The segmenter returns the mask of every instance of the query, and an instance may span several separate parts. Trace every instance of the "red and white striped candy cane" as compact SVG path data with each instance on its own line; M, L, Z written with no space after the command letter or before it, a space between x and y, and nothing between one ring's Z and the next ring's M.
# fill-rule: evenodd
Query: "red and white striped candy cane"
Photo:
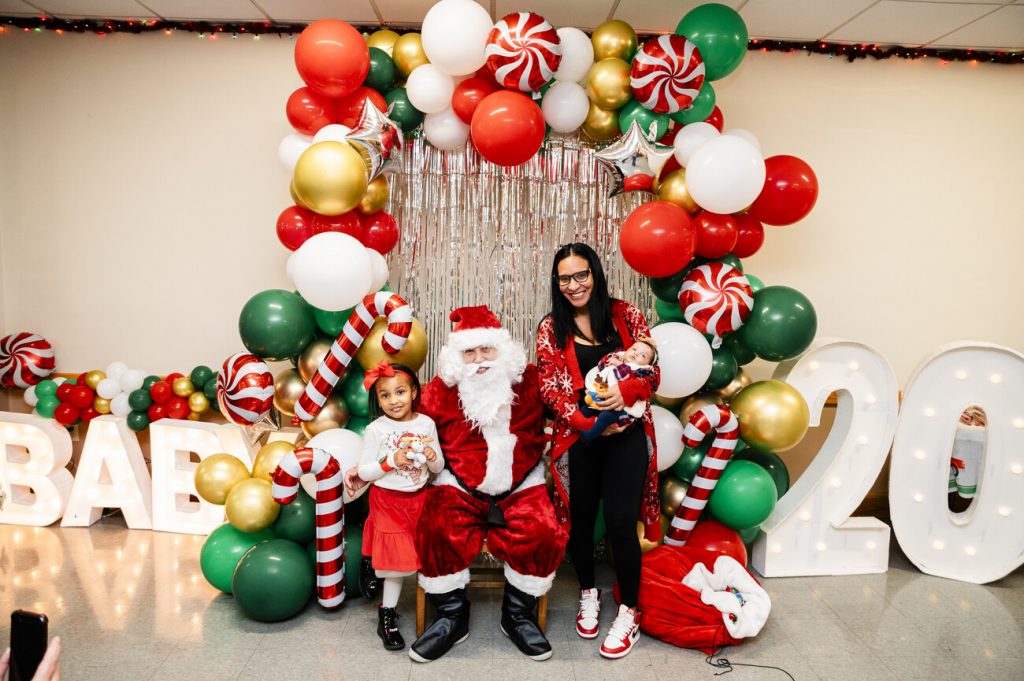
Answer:
M692 414L684 429L683 440L686 446L697 447L712 428L716 431L716 436L672 521L663 543L678 546L685 545L721 474L731 457L738 440L738 419L728 407L719 405L709 405Z
M389 354L396 354L406 343L412 328L412 307L395 293L382 291L367 295L355 309L328 353L295 405L296 421L312 421L319 412L327 398L342 376L369 332L377 317L386 316L388 324L382 339L382 347Z
M299 491L299 478L306 473L313 473L317 479L316 503L316 549L317 595L320 605L326 608L334 608L341 605L345 598L344 506L343 501L343 476L338 460L323 448L299 448L283 457L272 474L272 497L280 504L288 504L296 499Z

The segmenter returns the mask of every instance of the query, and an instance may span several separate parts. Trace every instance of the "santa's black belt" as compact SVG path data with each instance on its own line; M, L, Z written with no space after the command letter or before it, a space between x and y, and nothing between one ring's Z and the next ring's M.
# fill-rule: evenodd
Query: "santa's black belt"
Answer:
M463 491L477 499L488 503L488 507L487 524L493 527L506 527L504 515L502 510L496 503L502 501L512 494L525 480L525 476L510 486L509 491L495 495L489 495L469 487L447 464L445 468L453 477Z

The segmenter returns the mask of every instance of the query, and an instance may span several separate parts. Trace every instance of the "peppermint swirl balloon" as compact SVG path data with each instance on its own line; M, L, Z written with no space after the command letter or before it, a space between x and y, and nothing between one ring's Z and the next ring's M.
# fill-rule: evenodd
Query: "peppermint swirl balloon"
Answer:
M268 413L271 408L274 394L274 380L266 363L256 355L245 353L237 353L226 360L218 374L216 392L218 403L225 418L236 425L245 426L255 423Z
M40 335L24 332L20 332L0 339L0 386L7 388L27 388L38 383L49 376L55 368L55 353L50 343Z
M753 293L748 279L741 271L726 263L710 262L696 268L684 278L679 295L679 303L686 322L702 333L713 334L712 348L721 347L723 336L741 327L750 314L753 307Z
M550 23L538 14L530 12L516 12L505 16L495 24L488 37L485 53L487 60L486 65L494 74L496 81L505 88L531 92L537 91L551 80L561 61L562 49L560 38Z
M683 36L673 35L664 35L647 41L634 58L630 74L630 86L634 96L642 106L658 113L674 113L687 109L699 92L705 79L705 65L697 47Z

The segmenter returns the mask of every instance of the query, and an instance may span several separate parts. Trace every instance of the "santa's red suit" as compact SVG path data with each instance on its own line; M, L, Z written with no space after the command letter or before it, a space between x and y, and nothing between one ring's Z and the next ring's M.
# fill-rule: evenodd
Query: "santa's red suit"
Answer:
M527 594L538 597L548 591L563 554L568 535L557 521L547 492L542 457L546 439L543 432L545 423L536 366L526 363L525 351L502 330L491 312L482 308L460 308L461 316L452 315L457 325L439 356L439 375L422 389L419 411L434 420L447 466L428 490L417 532L417 548L422 566L419 581L427 593L440 594L465 587L469 580L468 567L486 539L489 552L504 563L507 582ZM469 386L480 377L468 375L462 352L483 346L497 349L496 365L486 370L497 383ZM508 376L503 393L501 375Z

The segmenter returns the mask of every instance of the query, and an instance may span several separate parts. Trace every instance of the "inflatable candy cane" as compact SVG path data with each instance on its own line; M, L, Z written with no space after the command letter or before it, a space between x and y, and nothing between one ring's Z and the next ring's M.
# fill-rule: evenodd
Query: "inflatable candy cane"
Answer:
M388 325L382 339L383 349L390 354L397 353L405 344L412 329L412 310L410 305L396 294L382 291L374 294L367 295L355 309L315 374L308 383L305 390L295 405L295 422L313 420L322 407L327 397L338 382L368 333L377 317L386 316Z
M687 446L697 447L711 429L716 430L716 436L672 521L664 541L665 544L679 546L685 545L723 470L731 457L738 439L738 419L727 406L709 405L692 414L684 429L683 440Z
M343 476L339 462L323 448L299 448L284 456L272 474L272 495L275 501L281 504L289 504L297 498L299 487L299 478L306 473L313 473L317 479L316 498L316 551L317 595L320 605L326 608L334 608L341 605L345 598L344 510L343 497Z

